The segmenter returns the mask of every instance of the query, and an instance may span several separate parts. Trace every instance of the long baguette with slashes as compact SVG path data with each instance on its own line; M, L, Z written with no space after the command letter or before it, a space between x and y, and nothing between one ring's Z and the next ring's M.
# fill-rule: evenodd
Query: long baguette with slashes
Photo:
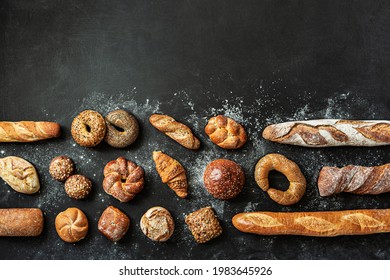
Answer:
M317 119L319 120L297 121L287 122L269 125L264 130L262 135L266 139L275 142L294 145L310 147L350 146L365 146L369 147L374 146L390 145L390 121L380 120L351 120L329 119Z
M256 212L240 213L234 216L232 220L233 225L240 231L262 235L298 235L322 237L330 237L342 235L361 235L390 232L390 209L367 209L363 210L351 210L335 211L313 212Z

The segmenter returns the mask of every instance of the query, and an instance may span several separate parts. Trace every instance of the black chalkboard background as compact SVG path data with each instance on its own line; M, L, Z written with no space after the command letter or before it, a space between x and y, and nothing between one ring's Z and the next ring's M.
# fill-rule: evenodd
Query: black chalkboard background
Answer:
M390 97L390 3L385 1L138 1L113 0L109 1L0 0L0 120L47 120L59 122L64 130L59 139L34 143L0 143L0 157L13 155L25 158L37 167L42 185L40 193L29 196L16 193L2 181L0 185L0 207L40 207L45 213L45 230L38 238L0 238L0 259L390 259L390 239L388 234L349 237L321 238L290 236L258 236L239 232L231 225L231 217L241 211L311 211L390 207L390 195L362 196L343 194L327 198L320 198L316 185L319 169L325 165L379 165L389 162L389 147L312 149L271 143L261 138L261 132L267 124L297 119L328 118L373 119L389 119ZM115 149L104 143L95 148L83 148L75 144L70 134L70 122L83 109L95 109L104 115L115 108L124 108L136 115L141 125L141 135L135 144L125 150ZM303 199L294 206L284 207L277 205L253 181L253 168L259 158L270 152L282 153L299 164L308 181L308 189ZM124 156L145 167L147 182L145 188L133 201L124 204L105 194L101 186L104 164L119 156ZM220 157L234 160L244 167L247 181L243 191L237 198L226 202L213 199L204 189L202 179L203 170L209 161ZM92 193L85 201L75 201L66 196L62 184L51 179L48 169L51 158L64 153L74 159L78 172L91 178L94 184ZM203 130L208 118L216 114L225 114L239 120L249 133L249 142L240 151L224 151L210 142ZM187 169L190 182L190 197L185 200L179 199L159 180L151 156L153 150L162 150L179 160ZM190 126L202 142L202 150L195 152L187 150L155 130L148 122L148 117L155 112L165 113ZM159 244L148 240L139 229L139 219L146 210L155 205L164 206L171 211L176 223L175 233L167 243ZM74 245L62 242L55 233L54 222L56 214L70 206L80 207L90 219L90 230L86 239ZM183 220L186 214L208 205L214 208L225 230L220 237L206 244L196 244ZM100 214L109 205L114 205L131 217L132 225L124 239L114 245L97 231L97 222ZM273 174L273 182L286 184L282 177Z

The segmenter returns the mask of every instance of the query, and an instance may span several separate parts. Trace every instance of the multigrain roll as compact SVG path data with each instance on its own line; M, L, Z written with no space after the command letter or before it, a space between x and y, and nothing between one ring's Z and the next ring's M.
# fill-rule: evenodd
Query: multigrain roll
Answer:
M231 199L235 197L240 193L243 188L245 181L245 175L243 170L240 165L239 165L233 161L225 159L217 159L208 164L205 170L204 175L204 184L207 191L215 198L224 200Z
M74 199L82 199L86 197L91 192L92 186L92 182L87 177L82 175L76 174L77 175L73 175L66 180L65 185L65 190L69 197L73 198Z
M190 214L185 217L185 221L189 228L194 238L197 243L205 243L217 237L222 234L222 227L221 227L217 217L211 207L204 207Z
M50 164L49 168L49 172L52 177L56 180L62 182L67 180L70 176L74 174L74 169L75 171L74 164L72 160L72 159L66 156L56 156L58 157L53 158Z

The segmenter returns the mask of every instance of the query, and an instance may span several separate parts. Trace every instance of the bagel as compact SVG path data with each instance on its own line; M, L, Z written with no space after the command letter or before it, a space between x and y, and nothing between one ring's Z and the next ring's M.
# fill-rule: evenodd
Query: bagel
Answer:
M78 114L74 119L71 126L71 133L73 138L75 142L81 146L88 147L92 147L96 146L104 139L106 131L106 126L104 118L97 112L92 110L85 110Z
M280 154L268 154L260 159L257 163L255 169L254 173L256 182L260 188L268 193L271 199L278 203L282 205L291 205L298 202L302 197L306 190L306 180L304 176L296 163L290 160L284 156ZM268 175L271 170L275 170L280 172L285 175L290 183L289 188L285 191L278 190L274 188L270 188L269 184Z

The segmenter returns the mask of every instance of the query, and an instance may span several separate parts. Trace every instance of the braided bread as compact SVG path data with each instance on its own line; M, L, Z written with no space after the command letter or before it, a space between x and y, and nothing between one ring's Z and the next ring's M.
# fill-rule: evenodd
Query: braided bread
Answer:
M122 157L120 157L115 160L111 161L107 163L104 169L104 174L103 187L106 193L111 195L117 199L122 202L127 202L131 200L143 189L144 183L144 171L141 167L130 161L129 161Z
M371 167L357 166L351 165L343 167L344 168L330 167L326 166L321 169L318 180L318 188L321 196L328 196L343 192L347 192L357 194L380 194L390 191L390 164L386 164L384 165Z
M185 169L178 161L160 151L154 151L153 154L153 159L156 165L156 169L163 183L165 183L181 198L187 197L188 193L188 186Z
M18 192L26 194L32 194L38 192L40 188L40 184L37 172L34 166L30 163L22 158L13 156L2 158L0 160L0 177L11 186L11 188Z
M361 235L379 233L390 232L390 209L368 209L364 210L353 210L335 211L313 212L263 212L239 213L232 218L233 225L239 230L243 232L247 232L262 235L299 235L325 237L329 237L343 235Z
M245 130L242 125L238 123L232 119L222 115L220 115L211 118L205 128L205 132L209 137L211 141L220 147L226 149L237 149L241 147L246 143L247 139L247 135Z
M52 138L59 137L61 132L61 128L58 123L50 122L38 122L30 121L10 122L0 122L0 142L32 142Z
M300 121L288 122L270 125L265 128L263 132L263 138L280 143L303 146L310 147L349 146L378 146L390 144L390 121L367 121L369 120L358 121L329 119L319 119L321 120Z
M200 145L199 139L195 137L190 128L183 124L177 121L173 118L167 115L153 114L149 119L150 122L155 128L164 133L169 137L188 149L195 150L199 149Z

